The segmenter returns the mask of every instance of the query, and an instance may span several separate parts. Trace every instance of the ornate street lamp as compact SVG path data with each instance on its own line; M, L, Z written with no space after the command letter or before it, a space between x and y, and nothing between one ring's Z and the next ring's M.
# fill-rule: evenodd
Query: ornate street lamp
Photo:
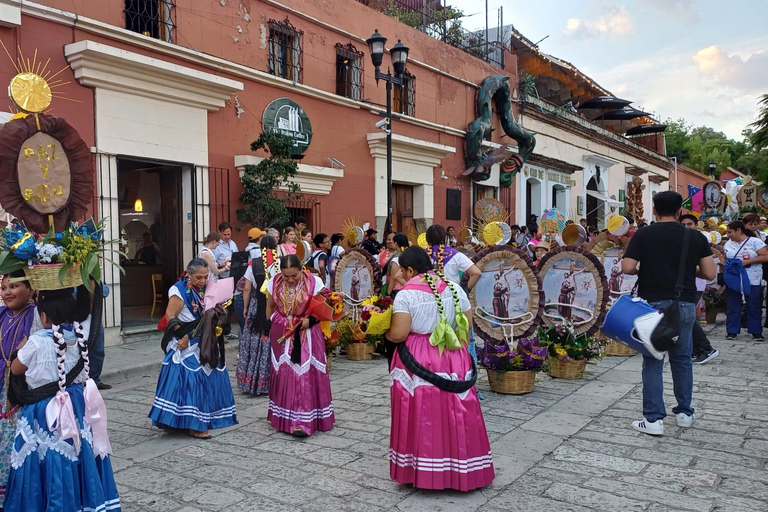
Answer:
M708 166L709 166L710 173L713 177L715 174L715 173L717 165L715 161L713 160L709 162Z
M380 34L377 29L367 41L371 55L371 61L375 68L375 76L377 83L383 79L386 83L386 111L379 114L385 116L386 124L385 132L387 137L387 208L386 229L388 233L392 232L392 141L391 128L392 114L391 110L392 92L392 84L403 87L402 75L405 70L410 49L399 40L390 51L392 64L396 75L392 75L389 71L385 74L381 73L380 68L382 64L387 38Z

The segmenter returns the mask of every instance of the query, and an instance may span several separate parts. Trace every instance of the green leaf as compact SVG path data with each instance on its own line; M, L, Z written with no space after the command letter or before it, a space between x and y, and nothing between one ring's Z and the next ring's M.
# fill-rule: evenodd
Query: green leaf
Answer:
M91 273L91 275L96 282L100 284L101 282L101 267L99 263L98 265L98 257L94 259L96 259L97 263Z
M93 291L90 280L90 276L87 270L87 264L83 263L80 267L80 272L83 283L88 291L92 293Z
M117 263L111 260L107 259L105 259L105 261L111 264L115 267L120 271L122 275L125 275L125 270Z
M16 259L14 262L13 260L5 261L0 267L0 275L6 275L24 268L27 264L23 261Z
M65 277L68 271L72 268L72 264L70 263L66 263L68 264L63 265L59 273L59 279L60 283L63 283Z

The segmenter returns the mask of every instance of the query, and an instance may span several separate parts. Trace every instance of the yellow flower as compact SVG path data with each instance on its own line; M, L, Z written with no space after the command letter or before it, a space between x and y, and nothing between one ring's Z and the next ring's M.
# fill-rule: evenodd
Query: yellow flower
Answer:
M215 336L218 337L222 335L223 333L223 328L219 326L215 327Z
M565 349L558 347L557 346L555 350L558 356L567 356L567 353Z

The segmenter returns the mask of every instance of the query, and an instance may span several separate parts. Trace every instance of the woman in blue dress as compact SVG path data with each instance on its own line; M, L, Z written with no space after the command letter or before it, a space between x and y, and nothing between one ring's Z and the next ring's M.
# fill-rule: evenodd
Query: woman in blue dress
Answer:
M165 316L168 323L162 346L165 353L153 403L149 416L155 426L188 430L190 436L202 439L210 439L209 429L222 428L237 424L236 411L233 392L222 352L216 364L212 366L204 361L201 365L201 334L206 330L200 325L204 310L204 293L209 274L208 264L203 259L195 258L188 264L187 269L180 279L169 291L169 301Z
M108 437L106 408L95 383L89 376L89 366L87 333L90 329L90 315L80 324L72 288L60 290L40 291L37 304L43 328L31 334L10 365L14 376L22 376L26 383L19 387L18 377L13 378L11 400L24 396L24 404L18 417L10 471L3 507L5 512L35 512L120 511L121 507L109 456L111 449ZM30 397L42 397L36 401Z

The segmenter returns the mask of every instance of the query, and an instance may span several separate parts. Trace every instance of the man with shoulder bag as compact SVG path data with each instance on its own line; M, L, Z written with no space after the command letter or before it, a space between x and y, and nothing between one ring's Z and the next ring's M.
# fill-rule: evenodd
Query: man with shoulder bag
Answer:
M711 250L706 240L678 223L682 205L682 197L674 191L663 191L653 197L655 223L637 231L631 239L622 261L623 274L638 274L638 296L664 312L663 318L650 337L656 350L668 352L677 406L672 409L679 427L690 427L694 419L694 410L692 406L693 373L691 356L692 346L692 331L695 315L696 277L708 280L715 279L716 272ZM663 368L664 360L644 355L642 372L643 390L643 420L633 422L633 429L651 435L663 435L663 420L666 415L663 393Z

